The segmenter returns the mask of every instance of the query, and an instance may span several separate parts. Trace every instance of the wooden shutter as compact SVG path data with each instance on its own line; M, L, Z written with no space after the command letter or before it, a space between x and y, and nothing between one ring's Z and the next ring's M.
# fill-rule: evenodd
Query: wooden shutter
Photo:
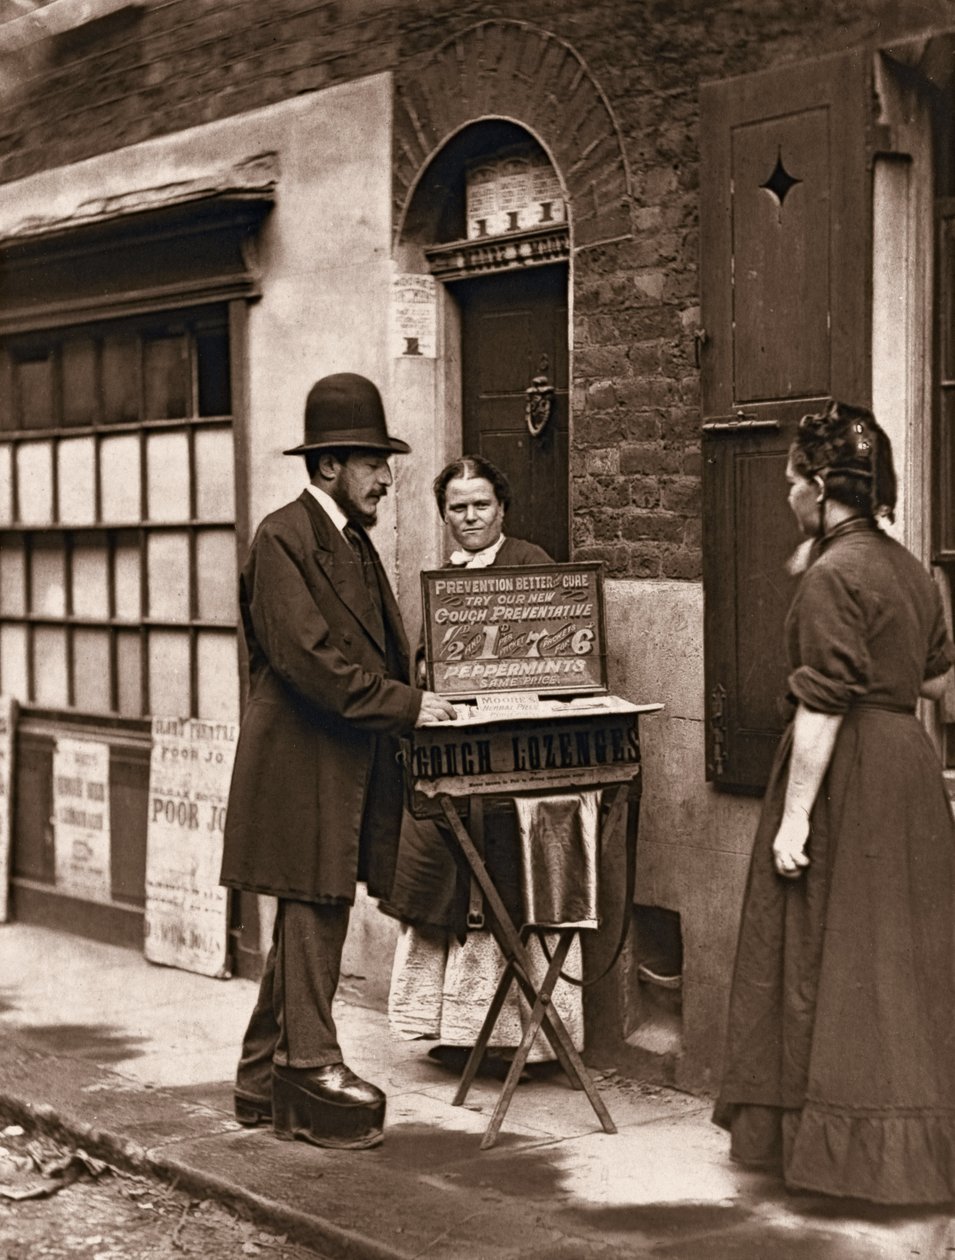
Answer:
M868 55L859 51L705 86L701 90L701 230L703 473L707 779L724 788L756 792L765 786L775 746L787 716L783 622L794 589L784 564L799 539L786 502L785 457L800 415L820 407L828 396L867 406L870 400L871 212L869 142L871 88Z

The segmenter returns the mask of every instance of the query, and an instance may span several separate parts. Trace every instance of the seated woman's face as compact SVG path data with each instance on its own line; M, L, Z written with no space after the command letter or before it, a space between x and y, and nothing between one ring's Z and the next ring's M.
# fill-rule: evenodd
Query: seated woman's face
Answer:
M504 508L498 499L490 482L483 478L458 478L450 481L447 487L444 518L456 546L471 552L479 551L494 544L501 534L504 514Z

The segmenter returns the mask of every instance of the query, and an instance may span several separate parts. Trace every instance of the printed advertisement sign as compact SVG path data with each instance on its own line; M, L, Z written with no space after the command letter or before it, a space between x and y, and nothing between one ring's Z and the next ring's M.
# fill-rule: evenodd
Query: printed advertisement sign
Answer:
M393 280L392 298L393 352L396 358L435 358L437 351L437 313L436 280L429 274L409 274L397 274Z
M8 893L9 887L14 761L14 737L16 722L16 701L10 696L0 696L0 923L6 922L8 917Z
M108 744L90 740L58 738L55 743L53 758L53 803L55 882L57 889L88 901L111 902L109 761L110 753Z
M422 573L425 643L429 688L446 696L475 696L483 692L589 693L606 688L606 672L601 565L593 563L429 571Z
M227 929L227 892L219 883L225 813L238 731L237 723L154 717L152 727L147 836L145 936L145 956L152 961L211 976L228 976Z
M635 707L621 702L609 710L508 722L472 723L463 727L440 723L414 730L409 739L409 763L415 802L445 794L453 796L506 792L557 791L629 779L639 773L640 752Z

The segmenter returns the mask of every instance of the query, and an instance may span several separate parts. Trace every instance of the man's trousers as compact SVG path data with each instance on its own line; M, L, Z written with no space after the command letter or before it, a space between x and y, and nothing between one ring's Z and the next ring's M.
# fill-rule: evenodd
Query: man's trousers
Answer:
M235 1087L245 1094L266 1099L271 1097L271 1068L273 1063L294 1068L316 1068L343 1061L331 1008L339 980L341 959L351 908L346 902L314 903L279 899L272 944L261 981L258 998L245 1034Z

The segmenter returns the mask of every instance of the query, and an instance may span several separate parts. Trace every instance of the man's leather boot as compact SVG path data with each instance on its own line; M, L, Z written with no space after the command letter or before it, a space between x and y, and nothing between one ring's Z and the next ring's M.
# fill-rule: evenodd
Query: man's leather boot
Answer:
M234 1091L234 1111L236 1120L241 1124L248 1127L253 1127L263 1124L269 1124L272 1119L272 1101L270 1096L254 1094L246 1090L236 1087Z
M383 1092L373 1085L362 1080L342 1062L321 1067L304 1069L272 1065L272 1122L275 1135L284 1139L300 1138L317 1146L346 1149L364 1149L381 1143L386 1100Z

